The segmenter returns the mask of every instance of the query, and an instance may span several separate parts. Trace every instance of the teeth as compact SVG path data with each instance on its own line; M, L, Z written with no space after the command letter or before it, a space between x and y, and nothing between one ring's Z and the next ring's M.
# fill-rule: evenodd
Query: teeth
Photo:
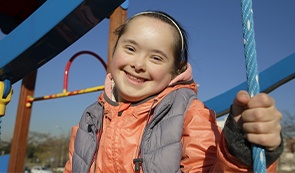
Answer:
M130 78L138 82L144 82L144 79L137 78L129 74L127 74Z

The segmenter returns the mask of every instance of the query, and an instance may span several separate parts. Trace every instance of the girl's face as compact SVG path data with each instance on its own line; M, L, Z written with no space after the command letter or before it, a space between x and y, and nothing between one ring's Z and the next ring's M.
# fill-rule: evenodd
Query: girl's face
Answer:
M113 55L111 66L111 73L117 89L118 95L118 101L136 102L144 99L161 91L167 87L171 80L175 77L174 72L174 61L173 52L175 39L173 27L157 19L144 16L137 16L128 22L127 28L124 34L119 39Z

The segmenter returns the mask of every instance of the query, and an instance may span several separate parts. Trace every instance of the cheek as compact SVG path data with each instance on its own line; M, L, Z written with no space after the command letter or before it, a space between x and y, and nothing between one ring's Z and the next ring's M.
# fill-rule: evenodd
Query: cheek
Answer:
M172 79L172 74L170 69L166 68L153 68L150 72L154 79L160 82L167 83L165 82L170 82Z
M121 67L123 63L123 57L122 57L117 53L115 52L113 55L112 60L110 65L110 69L111 73L112 71L117 69Z

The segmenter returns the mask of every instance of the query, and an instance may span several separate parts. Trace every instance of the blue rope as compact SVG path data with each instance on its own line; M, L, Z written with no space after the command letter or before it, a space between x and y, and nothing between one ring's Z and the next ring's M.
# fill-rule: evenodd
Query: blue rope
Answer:
M242 14L243 31L244 43L244 51L246 63L246 68L247 80L248 90L250 97L252 97L260 92L258 72L256 54L255 44L254 33L254 23L253 18L252 1L250 0L241 0ZM255 173L266 173L265 153L264 149L255 145L252 145L252 153L253 165L253 169Z

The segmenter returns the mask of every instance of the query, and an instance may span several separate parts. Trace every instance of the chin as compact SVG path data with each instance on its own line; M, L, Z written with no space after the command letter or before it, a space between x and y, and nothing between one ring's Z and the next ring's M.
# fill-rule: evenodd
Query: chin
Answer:
M120 101L125 102L138 102L146 98L146 97L131 96L129 94L127 97L123 97L125 96L121 97Z

